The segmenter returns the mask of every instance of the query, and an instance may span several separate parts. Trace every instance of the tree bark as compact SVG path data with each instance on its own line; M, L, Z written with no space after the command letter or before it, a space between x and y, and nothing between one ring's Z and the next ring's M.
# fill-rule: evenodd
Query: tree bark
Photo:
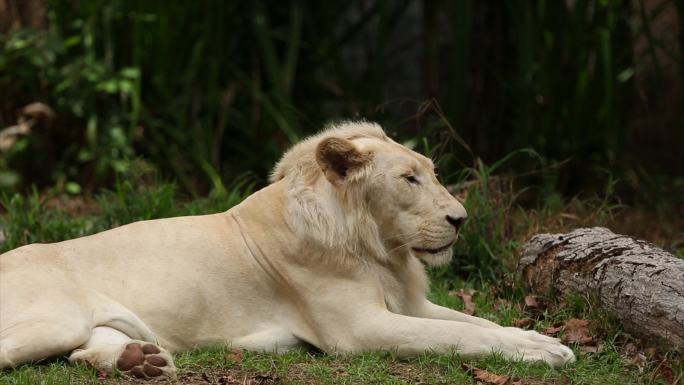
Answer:
M519 269L526 284L535 291L550 294L556 293L589 292L595 294L600 305L618 318L627 332L668 348L684 353L684 261L665 251L647 242L627 236L615 234L605 228L579 228L567 234L540 234L533 237L523 246Z

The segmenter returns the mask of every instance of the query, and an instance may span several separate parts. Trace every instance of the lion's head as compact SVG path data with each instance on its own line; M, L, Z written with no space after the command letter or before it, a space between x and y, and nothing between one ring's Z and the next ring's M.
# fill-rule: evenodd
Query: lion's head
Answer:
M397 254L411 253L431 265L440 265L448 262L452 255L452 246L457 237L459 228L467 215L464 207L437 181L432 160L389 139L378 125L365 122L347 122L330 127L321 133L294 146L276 166L271 178L273 182L284 179L288 182L288 217L291 227L303 238L334 250L346 250L348 255L370 254L381 259L388 259Z

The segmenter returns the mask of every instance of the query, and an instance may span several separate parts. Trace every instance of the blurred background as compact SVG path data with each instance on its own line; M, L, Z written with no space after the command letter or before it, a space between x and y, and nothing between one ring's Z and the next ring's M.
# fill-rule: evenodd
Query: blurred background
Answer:
M612 223L676 250L684 248L684 105L682 96L684 29L684 0L406 0L178 1L156 0L0 0L0 187L6 211L14 194L33 194L43 203L45 195L60 196L61 207L113 189L119 192L121 181L144 185L146 175L173 185L174 195L187 200L231 191L237 186L250 191L264 185L270 168L288 146L335 120L361 118L380 122L395 139L437 159L443 182L462 195L471 181L486 179L487 190L496 188L510 206L553 210L557 218L582 219L597 210L565 210L572 203L597 197L615 207L630 207L629 215Z

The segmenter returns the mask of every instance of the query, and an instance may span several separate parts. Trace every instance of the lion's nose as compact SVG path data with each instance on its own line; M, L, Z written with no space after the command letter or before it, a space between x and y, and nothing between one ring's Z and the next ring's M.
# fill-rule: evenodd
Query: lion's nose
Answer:
M463 223L465 218L461 217L457 217L448 215L446 215L446 219L451 225L455 227L456 231L458 231Z

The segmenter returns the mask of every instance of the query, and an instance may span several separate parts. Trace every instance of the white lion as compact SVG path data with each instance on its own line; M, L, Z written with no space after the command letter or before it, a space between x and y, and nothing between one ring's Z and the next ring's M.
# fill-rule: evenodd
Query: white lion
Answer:
M378 125L364 121L338 124L294 146L275 167L270 184L227 212L211 215L163 219L133 223L87 237L51 244L31 244L0 255L0 369L69 353L70 361L81 361L109 370L114 368L137 377L176 376L171 354L207 345L228 344L240 348L283 352L306 342L326 352L356 352L372 350L394 350L401 357L416 356L426 351L455 352L464 357L479 357L496 351L515 360L542 361L556 367L575 360L573 352L553 338L530 331L506 327L433 304L426 299L427 279L421 260L431 266L446 264L467 211L438 183L430 160L389 139Z

